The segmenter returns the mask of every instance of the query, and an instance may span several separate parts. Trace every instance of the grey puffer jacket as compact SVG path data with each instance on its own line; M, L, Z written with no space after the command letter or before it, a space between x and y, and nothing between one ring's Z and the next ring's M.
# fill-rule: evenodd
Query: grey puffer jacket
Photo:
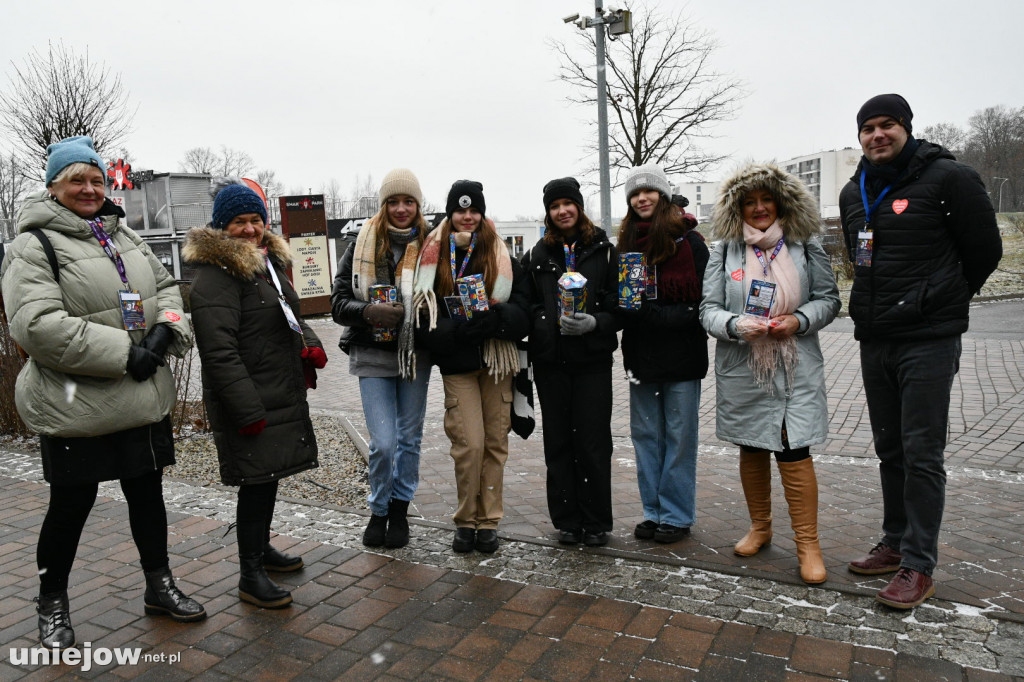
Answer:
M188 234L182 254L186 261L198 265L190 294L193 324L202 365L204 397L214 433L222 480L225 485L244 485L268 482L318 466L318 449L310 418L301 355L304 346L323 347L316 335L300 317L301 335L289 328L277 291L268 274L263 255L250 244L213 228L193 228ZM299 299L284 273L291 260L287 244L281 237L266 232L267 251L288 304L298 317ZM241 435L239 429L265 418L267 427L258 435Z
M146 330L125 331L117 292L125 288L113 263L100 246L87 222L54 200L45 191L26 198L18 218L19 235L10 246L2 267L2 288L12 336L31 357L18 375L15 397L20 416L33 431L52 437L91 437L104 435L161 421L171 411L175 398L174 380L167 366L159 367L155 375L139 383L125 373L130 346L146 336ZM107 201L99 213L105 229L121 256L130 286L141 293L147 331L157 324L166 324L175 334L167 353L181 356L192 343L177 284L137 234L125 225L122 210ZM40 227L53 247L59 267L59 284L55 279L41 242L27 231Z
M718 339L715 356L717 437L727 442L774 451L783 450L781 431L785 420L789 445L795 449L824 442L828 431L828 414L823 359L817 333L833 321L841 306L838 289L827 254L813 235L820 229L815 204L801 181L771 165L754 165L741 171L723 185L722 198L715 210L714 227L717 235L725 238L712 251L705 273L700 319L709 334ZM771 192L778 208L788 250L799 275L802 301L793 313L800 321L800 331L795 335L798 359L792 384L787 383L786 372L778 367L771 391L757 385L747 362L751 346L729 334L729 322L742 313L746 295L741 274L746 268L746 246L742 239L741 199L748 191L764 188Z

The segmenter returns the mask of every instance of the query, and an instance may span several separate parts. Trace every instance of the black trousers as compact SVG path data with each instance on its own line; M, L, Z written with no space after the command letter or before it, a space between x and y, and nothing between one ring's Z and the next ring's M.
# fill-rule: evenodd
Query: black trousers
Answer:
M79 485L51 485L49 506L40 531L37 553L37 562L40 578L40 593L44 594L66 590L81 534L98 492L98 482ZM119 481L127 502L132 536L139 551L142 569L148 571L168 567L167 538L167 519L162 493L162 471L154 471L141 476Z
M931 575L938 561L938 540L944 508L946 475L944 462L951 388L959 366L962 338L956 336L906 341L862 341L860 345L862 373L881 480L884 507L883 542L903 555L901 566Z
M547 495L549 511L554 526L561 530L582 529L589 532L612 531L611 470L612 442L611 437L612 387L611 365L582 372L551 365L534 365L534 377L542 412L544 453L547 470Z
M278 480L265 483L249 485L244 485L239 488L236 520L238 524L249 523L259 523L264 525L266 530L266 538L269 542L269 533L276 501L276 496L278 489Z

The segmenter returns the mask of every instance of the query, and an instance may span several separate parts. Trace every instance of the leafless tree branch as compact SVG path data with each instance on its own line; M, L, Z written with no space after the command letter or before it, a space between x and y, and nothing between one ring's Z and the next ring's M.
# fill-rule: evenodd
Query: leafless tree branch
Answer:
M610 164L614 174L640 164L657 161L670 174L699 175L725 158L705 151L700 144L713 137L712 128L717 123L731 118L745 93L739 81L715 70L711 64L717 45L710 33L695 24L681 12L666 16L655 6L639 2L632 4L634 23L633 33L606 43L607 95L609 106L609 146ZM558 78L573 90L567 98L571 103L592 106L597 103L596 78L594 63L596 47L593 31L586 31L567 42L552 42L551 46L559 57ZM597 139L586 147L592 155L596 155ZM587 171L596 171L596 157Z
M130 131L136 111L130 108L128 94L118 74L112 72L108 66L90 61L88 49L81 56L60 43L49 44L46 52L32 51L20 66L12 62L13 72L9 87L0 93L0 127L8 133L14 152L23 170L33 178L42 179L46 161L46 149L50 144L73 135L90 135L100 156L121 144Z

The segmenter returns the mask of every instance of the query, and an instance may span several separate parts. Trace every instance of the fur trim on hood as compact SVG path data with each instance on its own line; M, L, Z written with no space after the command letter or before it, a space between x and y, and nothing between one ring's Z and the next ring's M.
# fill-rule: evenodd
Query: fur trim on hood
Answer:
M257 274L265 271L264 260L261 252L247 242L229 236L226 231L207 227L192 228L188 233L181 253L185 261L194 264L208 264L221 267L234 277L244 281L252 280ZM287 243L283 238L268 231L264 233L264 242L268 250L269 257L283 270L291 266L290 250Z
M757 164L751 163L741 168L722 184L720 196L714 210L712 224L714 238L735 241L743 241L742 200L747 193L756 189L768 190L775 200L783 233L787 242L802 242L821 232L821 223L817 203L801 180L773 164Z

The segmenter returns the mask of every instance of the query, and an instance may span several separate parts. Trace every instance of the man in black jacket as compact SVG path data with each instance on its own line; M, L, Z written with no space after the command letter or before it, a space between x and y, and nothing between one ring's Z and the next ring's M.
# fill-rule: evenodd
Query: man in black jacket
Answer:
M869 575L897 572L894 578L876 597L880 603L907 610L922 603L936 591L931 576L936 564L945 492L944 456L951 386L959 365L961 334L968 329L968 305L998 263L1003 251L992 205L980 176L941 146L912 137L912 111L903 96L886 93L869 99L856 115L864 157L840 197L842 225L855 273L849 308L861 350L861 366L881 480L884 508L882 540L864 557L848 564L852 572Z

